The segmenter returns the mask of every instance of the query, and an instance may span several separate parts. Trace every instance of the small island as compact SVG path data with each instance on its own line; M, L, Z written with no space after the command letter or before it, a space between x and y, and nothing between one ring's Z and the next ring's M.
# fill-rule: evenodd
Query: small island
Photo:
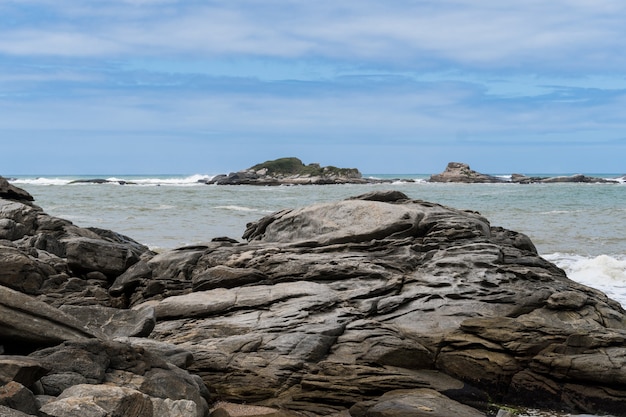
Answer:
M204 179L199 181L209 184L224 185L260 185L264 186L281 185L313 185L336 184L358 184L387 183L392 181L369 178L364 178L357 168L340 168L332 166L322 166L318 163L311 163L306 165L299 159L295 157L285 157L260 163L241 171L216 176L210 179Z

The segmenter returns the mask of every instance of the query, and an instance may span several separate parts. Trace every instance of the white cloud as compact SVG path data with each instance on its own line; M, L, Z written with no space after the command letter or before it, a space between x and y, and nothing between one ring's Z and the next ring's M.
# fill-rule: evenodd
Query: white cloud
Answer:
M339 2L324 1L314 2L274 1L188 2L146 1L91 2L28 3L33 10L44 8L49 18L40 20L31 26L23 15L17 24L0 32L0 51L6 54L115 57L146 56L212 57L245 55L293 58L313 57L346 60L362 60L379 65L436 66L441 64L504 68L540 68L573 70L577 68L616 69L624 64L621 47L626 39L626 29L623 23L626 12L626 3L607 0L591 2L574 0L507 2L485 1L392 2L384 3L371 0ZM19 14L9 4L3 7L8 15Z

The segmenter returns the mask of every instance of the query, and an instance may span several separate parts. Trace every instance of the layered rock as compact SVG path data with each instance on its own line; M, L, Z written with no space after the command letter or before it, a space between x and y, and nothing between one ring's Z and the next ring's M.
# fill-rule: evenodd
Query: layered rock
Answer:
M47 303L52 312L27 314L59 318L73 315L84 326L78 336L62 336L45 348L26 338L37 350L28 356L0 358L0 384L5 384L4 407L23 412L20 398L35 398L41 416L72 416L73 403L99 416L132 413L143 416L207 415L207 386L213 399L263 406L250 411L280 416L482 415L494 403L509 403L626 416L625 362L626 312L602 293L569 280L563 271L540 257L530 239L522 234L496 227L479 214L412 199L397 191L373 193L342 201L277 212L247 226L244 244L228 238L154 255L133 241L111 232L78 228L65 220L50 218L39 207L14 200L0 200L0 213L23 227L23 236L3 241L5 263L17 266L2 281L28 298ZM236 416L236 407L215 407L214 416ZM18 346L15 334L2 334L2 346ZM89 248L101 241L102 252Z
M132 304L154 306L158 322L151 337L187 348L197 360L191 367L221 399L281 406L312 415L330 415L363 402L370 410L379 401L390 404L389 399L378 398L382 393L400 390L419 404L421 389L434 390L453 400L485 410L490 400L571 409L622 413L626 391L619 388L624 374L621 343L626 335L625 311L602 293L570 281L562 270L539 257L531 241L525 235L494 227L481 215L408 198L400 192L365 195L355 199L278 212L249 225L245 235L249 244L217 242L178 250L151 258L134 276L131 270L112 285L116 293L125 294Z

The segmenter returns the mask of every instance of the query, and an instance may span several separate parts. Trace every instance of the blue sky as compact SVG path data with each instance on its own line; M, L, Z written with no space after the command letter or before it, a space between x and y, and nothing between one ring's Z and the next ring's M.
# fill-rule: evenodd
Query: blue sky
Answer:
M261 161L295 155L307 163L359 168L364 173L438 173L451 161L467 162L476 170L489 173L626 173L626 2L615 0L502 1L498 0L295 1L105 0L0 0L0 174L213 174L243 169Z

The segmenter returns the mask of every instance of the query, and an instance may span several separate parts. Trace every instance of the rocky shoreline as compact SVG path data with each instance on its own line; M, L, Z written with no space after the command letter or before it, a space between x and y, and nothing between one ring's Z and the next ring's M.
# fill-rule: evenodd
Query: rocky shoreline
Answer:
M142 417L239 416L296 417L467 416L506 415L498 404L524 405L565 411L626 416L626 310L602 293L569 280L561 269L540 257L529 237L494 226L479 214L412 199L397 191L380 191L341 201L279 211L248 225L241 241L223 236L201 245L155 253L130 238L108 230L76 227L69 221L47 215L28 194L0 178L0 415L21 417L136 416Z

